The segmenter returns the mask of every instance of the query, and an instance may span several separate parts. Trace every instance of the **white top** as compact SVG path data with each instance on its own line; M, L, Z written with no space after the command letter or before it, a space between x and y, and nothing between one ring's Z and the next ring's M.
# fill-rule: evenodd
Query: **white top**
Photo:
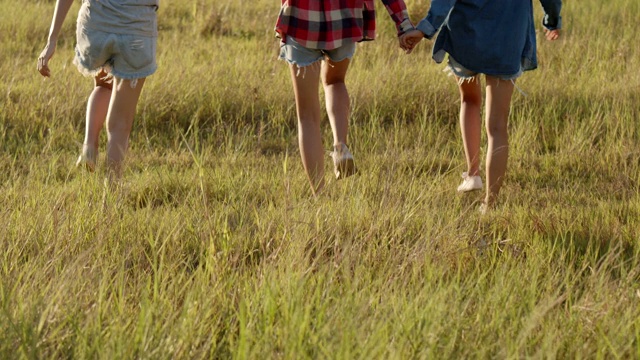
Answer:
M84 0L78 15L77 25L79 29L86 28L111 33L128 35L153 36L157 36L157 21L156 10L158 9L160 0Z

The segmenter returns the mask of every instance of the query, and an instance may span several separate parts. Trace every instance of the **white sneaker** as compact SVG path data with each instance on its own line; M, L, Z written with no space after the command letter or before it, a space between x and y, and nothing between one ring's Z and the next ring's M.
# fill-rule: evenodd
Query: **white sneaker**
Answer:
M353 156L345 144L341 144L334 147L334 150L331 154L334 164L334 172L337 179L341 179L355 174L356 172Z
M483 184L480 176L468 176L467 171L462 173L463 182L458 186L457 191L460 192L468 192L483 189Z

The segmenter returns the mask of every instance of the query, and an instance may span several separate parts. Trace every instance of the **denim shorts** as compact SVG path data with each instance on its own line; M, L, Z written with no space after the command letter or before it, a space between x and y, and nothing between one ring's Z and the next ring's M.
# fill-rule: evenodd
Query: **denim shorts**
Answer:
M466 68L462 65L458 63L455 59L449 55L448 58L447 70L457 77L462 81L469 80L479 74ZM509 75L489 75L495 77L507 81L512 81L516 79L522 75L523 71L522 66L519 71L515 74Z
M350 42L342 46L332 50L313 49L302 46L291 37L286 37L286 43L281 44L279 59L285 60L290 64L295 64L299 67L305 67L327 58L334 62L339 62L347 59L351 59L355 53L356 47L356 42Z
M156 37L152 37L136 35L128 35L109 33L87 28L78 27L74 63L82 74L93 76L102 70L118 78L132 80L146 77L154 73L157 69L156 58Z

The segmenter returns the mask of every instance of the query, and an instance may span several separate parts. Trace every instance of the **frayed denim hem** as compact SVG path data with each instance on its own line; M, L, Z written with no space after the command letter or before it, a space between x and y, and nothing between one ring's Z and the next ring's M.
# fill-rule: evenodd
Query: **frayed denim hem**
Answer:
M356 43L347 43L335 49L329 50L309 48L303 46L297 42L291 37L287 37L285 43L281 42L280 49L279 59L285 60L291 65L296 65L299 70L297 76L301 74L304 76L305 71L300 71L301 69L305 69L310 66L315 66L315 64L328 59L335 63L350 59L354 56L356 49Z
M322 56L312 61L310 61L300 62L295 60L289 59L284 56L281 55L278 59L286 62L290 65L295 65L300 69L304 68L317 64L321 63L325 58L326 57Z
M295 65L297 68L296 76L300 76L302 74L303 79L306 73L306 69L312 66L320 66L320 64L328 59L335 63L337 63L348 59L352 59L354 54L352 54L337 59L333 59L326 55L322 56L315 60L310 62L297 62L299 61L289 59L284 56L280 55L278 60L286 61L290 65Z
M472 81L477 75L482 74L479 72L473 71L456 61L450 54L448 57L448 63L443 71L448 73L451 76L455 76L459 78L459 83L461 84L467 81ZM524 67L521 65L517 73L505 75L503 74L497 75L497 74L481 73L488 76L496 77L501 80L514 82L518 78L524 73ZM445 52L442 50L434 55L434 59L439 63L444 59Z
M109 83L111 83L114 77L121 79L130 80L131 86L133 88L135 88L139 79L145 78L153 74L157 71L157 66L155 66L146 71L133 74L122 73L116 70L108 63L104 65L94 69L92 69L81 61L78 57L74 57L73 63L81 74L88 77L96 77L99 73L104 71L107 75L104 79Z

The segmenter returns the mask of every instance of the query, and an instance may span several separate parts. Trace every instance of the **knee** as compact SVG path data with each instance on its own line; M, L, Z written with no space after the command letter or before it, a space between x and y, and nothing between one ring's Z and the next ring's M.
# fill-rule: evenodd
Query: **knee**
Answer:
M304 112L298 114L298 122L299 126L303 126L304 127L309 126L320 127L321 121L321 117L317 114L310 112Z
M112 136L128 136L132 126L127 122L123 121L115 121L109 120L111 121L107 121L107 129L108 133Z
M329 77L324 79L323 80L323 86L326 87L339 85L337 86L346 86L344 77Z
M297 103L297 113L298 123L302 125L311 124L320 124L321 120L321 113L319 105L316 101L311 103Z
M329 86L340 85L345 86L346 72L333 72L329 71L331 72L325 72L322 77L322 82L325 87Z
M506 139L508 134L507 121L487 121L486 128L487 136L494 139Z

